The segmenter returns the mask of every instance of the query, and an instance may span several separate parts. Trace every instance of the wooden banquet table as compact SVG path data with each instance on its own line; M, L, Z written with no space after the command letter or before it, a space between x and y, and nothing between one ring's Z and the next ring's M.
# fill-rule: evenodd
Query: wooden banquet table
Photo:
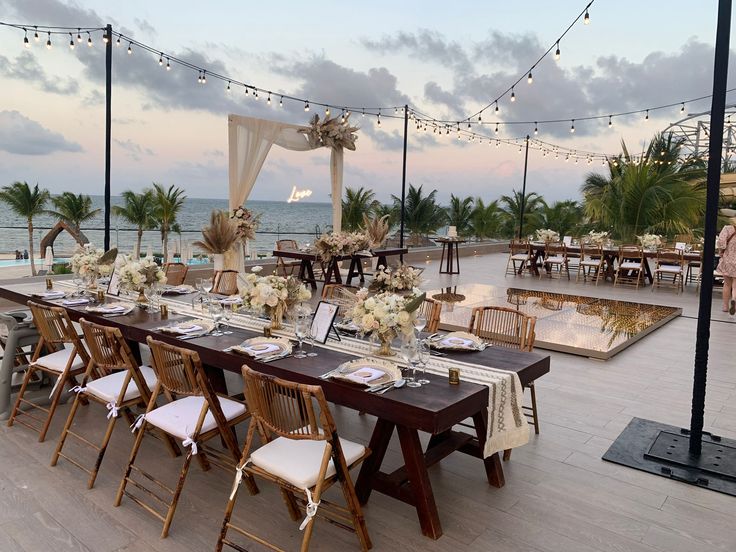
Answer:
M487 386L464 381L459 385L449 385L447 378L428 373L430 384L419 388L403 388L381 395L372 394L344 383L318 378L324 373L355 356L347 353L318 346L318 356L301 359L288 357L266 363L224 349L261 333L231 325L232 335L206 336L184 340L155 329L168 323L194 317L198 314L174 314L178 302L181 309L190 306L192 294L164 300L170 311L168 318L162 321L160 314L136 308L127 315L106 316L85 311L84 305L65 307L73 320L85 319L119 328L134 350L151 334L157 339L191 349L198 352L216 391L226 392L223 370L240 373L243 363L259 371L301 383L321 385L328 401L373 415L377 418L369 446L372 453L363 464L356 481L356 491L361 502L366 504L372 491L380 492L414 506L424 535L437 540L442 534L442 527L428 472L428 468L453 452L458 451L481 459L488 483L498 488L505 484L502 466L498 452L483 460L489 392ZM484 351L472 353L472 363L516 372L523 386L550 371L550 356L496 347L487 347ZM43 282L8 284L0 288L0 297L24 305L29 299L44 304L61 306L59 300L48 301L31 296L43 290ZM380 470L394 429L398 436L405 465L389 473ZM475 435L453 430L453 426L469 418L473 420ZM421 447L419 431L432 435L426 451ZM442 358L468 361L468 353L454 353ZM108 297L107 302L119 299Z
M613 278L614 274L612 267L614 263L618 260L619 252L619 247L604 248L603 253L607 267L604 276ZM540 243L532 242L531 246L533 254L532 270L535 275L539 275L539 270L538 266L542 263L545 251L545 243ZM653 277L648 259L657 257L657 250L643 250L644 260L644 269L645 275L649 283L653 283ZM701 253L697 251L683 252L683 260L686 262L696 262L701 260ZM575 246L566 246L567 254L579 255L581 251L580 245Z
M387 257L391 256L404 255L409 251L405 248L386 248L373 250L371 255L354 255L334 257L326 268L324 284L335 283L339 284L343 283L339 268L339 262L350 259L350 267L346 279L346 284L351 284L353 278L358 277L361 284L365 281L361 259L377 257L377 268L388 266ZM320 255L313 251L305 251L289 249L273 250L273 256L278 257L300 260L299 278L305 283L309 284L313 289L317 288L316 279L312 266L314 262L320 262Z

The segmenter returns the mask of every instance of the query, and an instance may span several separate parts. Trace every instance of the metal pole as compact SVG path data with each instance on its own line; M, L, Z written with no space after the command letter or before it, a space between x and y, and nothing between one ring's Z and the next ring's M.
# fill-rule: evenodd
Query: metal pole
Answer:
M520 207L519 228L518 238L522 239L524 213L525 209L525 198L527 175L528 162L529 140L529 135L527 135L525 140L526 144L525 151L524 170L523 177L523 185L522 190Z
M400 231L399 244L400 248L404 248L404 237L405 215L405 203L406 181L407 146L408 132L408 105L404 105L404 126L403 149L402 179L400 225ZM403 261L403 255L400 256L402 263Z
M719 0L717 31L715 49L713 91L710 115L710 127L709 154L707 172L707 191L701 285L695 351L693 393L692 400L689 451L692 456L701 456L702 438L707 376L715 249L720 183L724 115L728 68L730 28L732 0Z
M110 249L110 214L111 208L110 204L111 194L110 168L111 162L111 104L112 82L112 50L113 46L112 27L109 23L105 31L107 36L106 51L106 109L105 166L104 212L104 248L106 251Z

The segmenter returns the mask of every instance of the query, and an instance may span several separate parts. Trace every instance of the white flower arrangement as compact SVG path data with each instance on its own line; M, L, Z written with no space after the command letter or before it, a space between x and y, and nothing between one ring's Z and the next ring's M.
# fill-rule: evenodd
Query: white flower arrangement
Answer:
M414 287L412 296L406 297L390 292L383 292L369 297L369 289L361 288L356 294L357 301L353 307L348 313L349 318L357 325L361 334L376 334L385 336L394 334L408 336L413 334L414 328L413 324L414 312L424 299L424 293Z
M661 236L654 234L648 234L648 233L641 236L637 236L640 243L644 249L655 249L661 246L662 243Z
M546 243L549 242L554 242L559 241L560 238L558 233L556 231L549 229L539 229L535 231L538 240Z
M291 276L287 278L276 275L259 276L262 270L261 266L254 266L251 270L241 281L240 295L243 300L244 307L263 312L270 317L279 312L281 318L292 305L304 301L308 301L311 297L311 293L307 287L296 278Z
M607 231L595 232L597 231L591 231L586 235L587 242L593 244L597 245L601 245L608 239L609 235Z
M370 288L373 291L404 291L411 290L418 287L421 283L420 272L408 265L402 264L395 271L388 267L382 268L375 273Z
M370 239L365 233L359 232L334 232L329 234L324 234L317 239L314 244L323 262L327 263L331 261L333 257L352 255L362 250L370 249Z
M166 278L165 274L152 258L143 258L139 260L134 260L130 257L126 256L124 261L118 269L118 273L120 280L120 286L125 289L135 291L155 283L166 283Z
M237 226L238 235L240 240L243 241L255 239L255 234L260 224L261 214L256 214L244 207L239 207L234 209L230 213L230 218Z
M78 247L75 253L70 260L72 271L81 277L96 278L102 276L106 276L111 273L115 255L108 255L101 249L96 248L91 244L88 243Z

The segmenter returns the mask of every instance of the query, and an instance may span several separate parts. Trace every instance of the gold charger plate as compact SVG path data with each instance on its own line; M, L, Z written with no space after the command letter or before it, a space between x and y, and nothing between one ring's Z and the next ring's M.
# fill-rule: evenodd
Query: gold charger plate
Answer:
M380 386L401 379L401 372L397 365L386 360L367 357L352 360L341 364L331 378L363 386L370 388Z
M481 351L485 349L486 345L484 341L473 334L466 332L451 332L443 336L438 336L428 341L431 347L438 350L469 351Z
M286 355L291 354L292 350L291 342L285 338L254 337L246 340L239 345L232 346L230 350L253 357L260 357L276 355Z

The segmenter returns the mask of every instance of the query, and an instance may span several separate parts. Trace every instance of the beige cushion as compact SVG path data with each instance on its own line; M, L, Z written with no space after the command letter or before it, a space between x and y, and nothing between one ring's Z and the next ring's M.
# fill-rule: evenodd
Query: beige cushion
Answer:
M641 264L637 262L624 262L619 265L620 270L621 269L628 270L636 270L641 269Z
M33 365L41 366L49 370L60 373L64 371L72 353L72 348L65 348L59 351L40 357ZM71 366L72 371L85 368L85 364L79 355L75 355L74 361Z
M602 261L598 260L584 260L580 262L581 265L588 266L596 266L600 265Z
M251 462L256 466L302 489L313 487L317 482L320 467L325 447L327 441L297 440L280 437L251 453ZM340 442L347 465L349 466L361 457L365 452L365 446L341 438ZM326 473L326 477L330 477L336 473L332 459L330 460Z
M670 265L663 265L655 269L655 272L662 272L674 274L683 272L682 271L682 267L678 266Z
M547 257L544 261L546 263L563 263L566 261L565 257L561 256L549 256L551 257Z
M512 260L523 261L528 259L530 255L523 253L519 254L516 254L511 256L511 258Z
M86 392L99 398L107 402L116 402L119 396L125 378L128 372L127 370L123 370L86 383ZM141 374L150 390L156 385L157 378L153 369L147 366L141 366L140 369ZM123 401L127 401L139 397L140 393L134 380L131 378L126 390Z
M172 435L183 440L189 438L195 429L205 399L201 396L188 396L166 404L146 414L145 421ZM218 397L225 418L229 421L245 413L246 409L245 405L239 402L225 398ZM208 410L200 434L212 430L217 426L212 412Z

